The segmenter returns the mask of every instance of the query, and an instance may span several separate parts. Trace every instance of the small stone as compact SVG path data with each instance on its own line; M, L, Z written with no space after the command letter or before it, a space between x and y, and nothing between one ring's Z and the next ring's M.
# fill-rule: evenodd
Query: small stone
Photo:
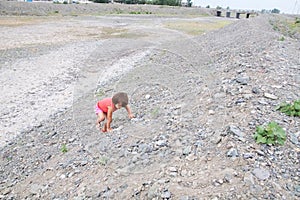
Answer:
M145 97L146 100L148 100L152 97L151 96L150 94L146 94Z
M232 148L227 152L227 156L230 157L238 157L239 155L237 149L233 148Z
M171 172L177 172L177 168L175 167L170 167L169 170Z
M225 174L224 179L225 182L230 183L232 179L232 176L229 174Z
M292 133L288 134L290 135L290 140L293 144L298 145L299 143L298 139L296 135L297 134Z
M213 110L209 110L209 115L214 115L215 113L215 111Z
M255 183L254 180L253 176L250 172L246 172L244 176L243 180L246 185L253 185Z
M192 147L193 146L187 146L183 151L183 155L189 155L191 153Z
M278 97L272 94L268 93L264 93L264 97L265 97L272 100L277 100L278 98Z
M164 140L158 140L158 142L157 140L155 144L160 147L167 146L167 142Z
M164 199L170 199L171 197L171 193L167 190L165 191L161 194L161 197Z
M260 92L260 91L257 87L253 87L255 88L252 88L252 92L255 94L259 94Z
M244 77L240 77L236 78L236 81L242 85L247 85L249 80L250 80L250 78L246 76Z
M245 159L253 158L254 156L254 154L252 153L244 153L243 156L244 160Z
M236 136L239 137L243 137L244 135L242 131L237 127L232 125L231 124L228 128L228 132L232 133Z
M253 173L254 176L261 180L265 180L269 178L270 174L270 172L268 170L260 168L255 168L252 173Z
M11 193L12 190L8 188L7 188L3 189L4 190L0 193L3 195L9 195L7 194Z
M256 153L260 156L264 156L266 154L264 152L260 150L256 150Z

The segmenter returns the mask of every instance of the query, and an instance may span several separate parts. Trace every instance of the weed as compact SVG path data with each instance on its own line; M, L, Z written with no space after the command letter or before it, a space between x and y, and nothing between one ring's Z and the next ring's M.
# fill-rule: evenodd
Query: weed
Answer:
M279 37L279 41L284 41L285 39L283 35L280 39Z
M151 115L153 118L157 118L159 115L159 108L157 107L155 108L151 111Z
M106 165L109 159L107 158L109 157L103 156L99 158L99 163L104 166Z
M264 127L262 126L258 126L256 127L256 131L254 135L254 138L259 145L259 143L266 144L270 144L274 145L276 144L283 145L286 140L286 134L282 127L281 127L275 122L271 122Z
M63 144L61 148L61 152L64 153L68 152L68 150L66 144Z
M300 117L300 99L298 101L297 99L294 103L288 104L289 103L284 103L280 104L277 108L276 106L276 110L278 110L283 113L284 113L289 116L296 116Z

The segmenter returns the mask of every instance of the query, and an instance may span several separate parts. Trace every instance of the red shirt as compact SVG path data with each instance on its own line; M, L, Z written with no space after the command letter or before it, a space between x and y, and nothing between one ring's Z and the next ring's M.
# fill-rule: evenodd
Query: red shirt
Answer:
M114 112L116 110L114 105L112 101L112 98L105 98L105 99L98 101L97 106L105 113L109 112L108 111L108 106L112 107Z

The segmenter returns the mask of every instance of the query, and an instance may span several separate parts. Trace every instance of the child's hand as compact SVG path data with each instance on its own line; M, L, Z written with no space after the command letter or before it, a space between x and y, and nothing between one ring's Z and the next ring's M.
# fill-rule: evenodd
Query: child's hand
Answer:
M131 119L135 117L133 114L129 114L128 117Z

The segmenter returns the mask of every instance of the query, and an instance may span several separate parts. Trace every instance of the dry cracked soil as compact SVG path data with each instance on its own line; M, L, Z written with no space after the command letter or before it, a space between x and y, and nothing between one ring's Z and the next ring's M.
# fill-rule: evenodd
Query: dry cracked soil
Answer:
M300 33L287 30L287 22L293 22L300 16L272 15L252 15L248 20L213 16L214 10L210 9L108 4L60 5L37 3L1 2L0 30L0 80L1 84L0 115L0 153L0 199L178 199L183 200L216 199L298 199L300 195L300 117L289 117L275 109L283 102L292 102L300 99ZM129 120L124 109L113 113L112 133L101 133L95 126L96 117L94 111L95 103L102 98L111 96L118 91L128 92L130 105L136 118ZM253 137L256 127L274 121L284 128L287 138L284 145L257 144Z

